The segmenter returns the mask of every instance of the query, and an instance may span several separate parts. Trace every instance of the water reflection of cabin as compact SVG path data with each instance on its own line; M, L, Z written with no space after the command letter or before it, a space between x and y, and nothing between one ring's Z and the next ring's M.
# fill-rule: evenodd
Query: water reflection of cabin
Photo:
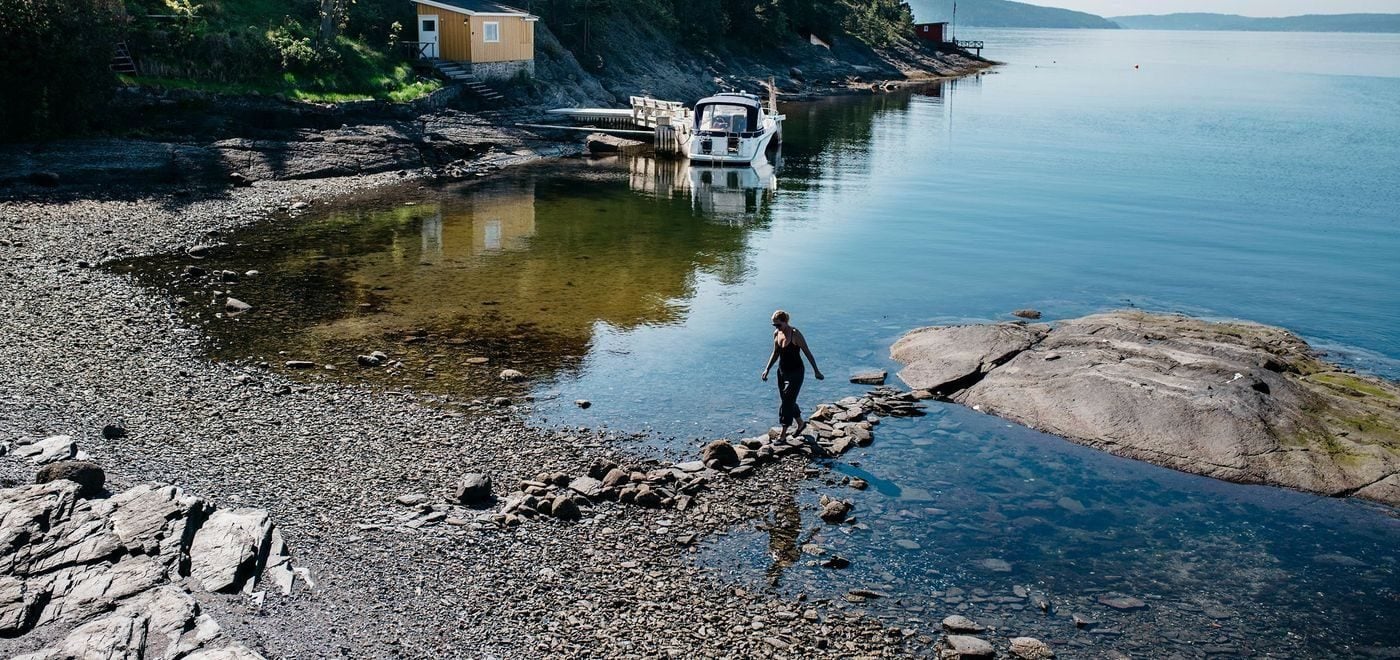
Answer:
M441 207L435 213L420 220L420 259L435 263L443 260L464 261L479 256L506 251L524 249L536 232L533 185L526 185L516 189L478 192L464 202Z

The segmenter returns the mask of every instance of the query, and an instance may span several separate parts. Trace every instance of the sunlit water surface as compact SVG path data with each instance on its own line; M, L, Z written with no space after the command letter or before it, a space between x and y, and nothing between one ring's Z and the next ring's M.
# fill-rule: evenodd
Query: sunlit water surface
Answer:
M1009 64L988 74L910 93L792 105L777 169L705 171L649 160L577 162L523 169L484 182L401 194L240 233L202 265L263 273L222 287L258 306L238 319L216 318L214 287L179 278L182 255L135 263L134 271L191 299L190 315L207 324L217 359L311 359L338 365L331 377L452 394L466 400L503 392L494 375L505 366L530 373L536 422L656 431L655 451L683 453L704 438L756 432L774 422L777 397L757 376L769 346L768 313L789 309L831 379L807 382L806 405L860 392L844 378L862 366L895 369L887 348L905 330L933 323L1004 319L1011 310L1034 306L1054 320L1123 306L1252 320L1291 328L1349 367L1400 378L1400 36L1029 31L964 31ZM1068 657L1097 657L1109 652L1194 657L1209 652L1309 657L1400 656L1400 523L1392 511L1268 488L1231 485L1105 455L951 405L933 404L926 418L885 421L873 446L850 454L798 493L779 493L774 518L705 545L697 560L753 585L823 598L926 632L951 612L1052 641ZM820 492L854 498L858 525L822 526L813 515ZM1147 609L1120 614L1094 600L1109 591L1143 598ZM383 349L403 366L365 371L354 356ZM821 569L803 545L852 560L847 570ZM876 589L889 597L856 604L840 598L851 588ZM859 493L836 483L842 474L863 477L873 488ZM1045 614L1025 594L1046 594L1055 607ZM1100 623L1077 629L1073 613Z

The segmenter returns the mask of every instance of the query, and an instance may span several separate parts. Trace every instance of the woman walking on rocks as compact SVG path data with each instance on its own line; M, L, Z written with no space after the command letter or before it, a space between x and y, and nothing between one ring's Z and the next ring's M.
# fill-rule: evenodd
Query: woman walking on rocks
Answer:
M789 324L790 318L788 313L782 310L776 310L771 318L774 329L772 352L760 378L766 382L774 363L778 364L777 382L780 398L779 421L782 428L780 438L786 438L789 425L796 423L794 435L800 435L806 426L797 403L797 398L804 380L805 370L802 358L803 354L811 364L816 378L820 381L824 378L801 332Z

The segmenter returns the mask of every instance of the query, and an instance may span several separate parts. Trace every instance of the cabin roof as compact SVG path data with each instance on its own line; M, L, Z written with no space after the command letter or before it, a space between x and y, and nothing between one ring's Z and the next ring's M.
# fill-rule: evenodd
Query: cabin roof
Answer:
M532 15L521 9L489 0L413 0L414 4L421 4L470 15L505 16L518 16L528 18Z

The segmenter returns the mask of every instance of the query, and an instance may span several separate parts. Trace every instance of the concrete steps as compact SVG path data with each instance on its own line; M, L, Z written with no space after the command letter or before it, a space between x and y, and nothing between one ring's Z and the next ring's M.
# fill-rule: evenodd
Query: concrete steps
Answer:
M489 102L496 103L504 100L504 96L481 81L472 74L467 67L459 63L446 61L438 59L431 59L430 61L439 74L452 83L460 84L479 97Z

